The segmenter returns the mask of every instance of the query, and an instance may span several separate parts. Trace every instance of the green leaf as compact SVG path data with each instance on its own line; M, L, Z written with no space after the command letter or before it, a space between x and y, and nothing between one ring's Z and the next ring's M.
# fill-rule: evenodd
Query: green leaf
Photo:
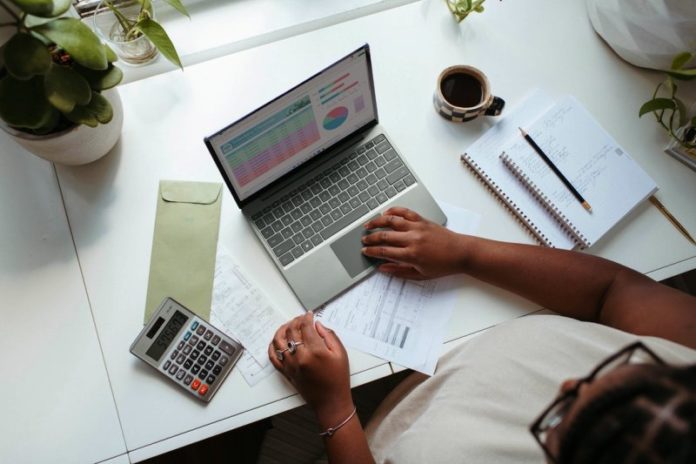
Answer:
M53 64L44 78L44 86L47 98L51 104L63 113L67 113L73 110L76 105L85 105L89 103L92 96L92 92L89 84L85 78L76 71L70 67L57 65Z
M642 105L639 111L639 117L641 117L645 114L661 110L670 109L674 110L676 106L672 99L662 98L656 98L647 102Z
M696 68L694 69L689 69L675 70L665 71L668 75L676 79L683 80L691 80L696 78Z
M74 18L61 18L33 28L34 31L44 36L64 49L78 63L88 68L102 70L106 69L108 64L105 49L99 39L89 27L80 21Z
M32 133L39 135L43 135L48 134L54 131L59 124L61 120L61 113L53 107L51 110L50 116L46 123L41 126L37 128L32 129Z
M20 128L36 129L43 126L50 120L53 109L43 93L43 77L37 76L28 80L18 80L7 74L0 82L0 116L8 125Z
M51 63L51 56L46 46L38 39L29 34L23 33L18 33L11 37L7 43L3 53L6 67L9 73L17 79L26 80L31 78L36 75L41 75L46 73Z
M51 18L59 16L66 12L70 8L71 0L10 0L16 5L25 12L31 15L46 18Z
M180 0L163 0L182 14L190 18L190 15Z
M75 65L75 70L81 74L87 81L92 89L97 91L104 90L114 87L121 82L123 75L122 71L117 67L110 63L108 70L99 71Z
M117 55L108 45L104 44L103 44L107 61L108 63L112 63L118 60L118 56Z
M675 56L672 62L671 67L672 70L680 70L686 63L690 61L693 56L690 52L684 52Z
M675 102L678 113L678 126L682 126L686 123L688 119L688 115L686 106L679 98L673 97L674 102Z
M155 46L162 54L166 58L171 62L184 70L176 50L165 30L158 23L151 19L147 18L137 23L135 27L141 31Z
M105 124L111 121L113 117L113 110L108 100L100 94L96 92L92 92L92 97L89 104L82 106L76 106L70 113L64 113L69 120L78 124L83 124L91 127L95 127L100 123Z

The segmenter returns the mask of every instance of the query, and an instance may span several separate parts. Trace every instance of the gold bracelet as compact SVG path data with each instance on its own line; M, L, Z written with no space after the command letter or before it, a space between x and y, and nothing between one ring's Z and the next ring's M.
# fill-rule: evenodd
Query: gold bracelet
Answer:
M334 427L330 427L324 432L319 433L320 438L321 437L329 437L333 436L336 431L342 427L351 420L356 413L357 412L357 408L355 406L351 414L343 421L339 424Z

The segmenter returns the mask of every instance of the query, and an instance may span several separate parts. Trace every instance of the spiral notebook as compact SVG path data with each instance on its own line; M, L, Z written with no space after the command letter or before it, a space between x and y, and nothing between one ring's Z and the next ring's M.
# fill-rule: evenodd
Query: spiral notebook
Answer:
M575 98L569 96L554 102L540 91L535 91L469 148L462 156L463 161L535 236L544 245L563 249L584 248L592 245L658 189L656 184L628 154L599 124L596 120ZM592 206L592 212L586 211L557 176L549 168L520 134L518 127L524 128L571 183Z

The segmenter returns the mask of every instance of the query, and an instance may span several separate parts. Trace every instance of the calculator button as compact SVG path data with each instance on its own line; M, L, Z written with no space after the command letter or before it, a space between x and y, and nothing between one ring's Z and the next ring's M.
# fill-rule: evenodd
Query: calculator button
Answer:
M220 344L220 349L226 353L230 355L233 355L235 351L235 348L230 344L223 340Z
M179 352L176 350L175 350L171 353L170 358L172 360L173 360L178 356Z
M166 361L163 366L163 370L167 371L169 368L171 364L171 362L170 361Z
M192 334L190 333L192 332L186 332L186 334L184 336L184 340L187 341L188 341Z
M222 369L221 366L217 365L213 368L212 373L215 375L219 375Z
M191 330L195 330L198 326L200 324L196 321L194 321L191 326Z
M223 366L228 362L228 358L224 356L222 356L219 361L219 364Z
M186 374L185 370L181 369L176 375L177 380L182 380L185 374Z
M220 342L221 338L220 336L216 335L212 338L211 344L212 342L212 345L216 345Z
M205 333L206 329L206 327L202 325L200 325L196 331L197 334L199 335L203 335Z
M182 350L184 347L184 341L183 341L179 342L179 343L177 347L178 350Z
M198 391L199 395L203 396L207 393L208 389L208 386L204 384L205 385L202 385Z
M177 364L182 364L186 359L185 355L184 354L180 354L176 361Z
M209 370L212 369L215 364L214 363L212 360L210 360L205 364L205 368Z
M178 367L176 365L172 365L168 371L170 375L174 375L178 371Z
M192 349L191 345L186 345L183 350L183 353L187 355L191 353Z
M199 357L198 362L199 364L203 364L209 359L205 356L203 355Z
M193 361L189 359L187 359L184 363L184 367L185 369L189 369L193 364Z
M198 390L201 384L200 380L196 379L196 381L195 379L191 385L191 388L194 390Z
M202 351L206 346L206 343L204 341L200 341L196 347L197 349Z
M213 347L211 346L206 346L204 350L204 354L209 356L213 351Z
M200 366L197 364L195 364L191 369L191 373L195 375L196 374L197 374L200 369Z
M206 380L207 383L210 384L214 383L216 379L217 378L213 375L209 375Z
M219 351L215 350L211 357L214 361L217 361L219 358L221 353Z
M203 369L203 371L202 369L198 375L199 378L203 380L207 376L209 372L207 370Z
M198 357L200 353L199 351L195 350L193 350L189 358L193 360L196 360Z
M190 375L186 375L186 376L184 380L184 384L188 385L192 382L193 378L194 377Z
M208 341L212 338L213 334L214 333L210 330L209 330L204 334L204 338L207 342Z
M199 339L196 335L193 335L189 341L190 344L195 346L198 343Z

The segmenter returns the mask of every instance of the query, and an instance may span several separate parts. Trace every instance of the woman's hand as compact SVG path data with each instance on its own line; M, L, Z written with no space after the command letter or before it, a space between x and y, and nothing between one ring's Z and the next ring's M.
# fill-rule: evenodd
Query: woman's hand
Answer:
M379 230L363 237L363 253L367 256L391 261L380 266L378 270L403 278L419 280L434 278L457 273L462 271L466 247L463 243L465 236L452 232L444 227L423 218L412 210L396 207L384 212L382 216L374 219L365 224L365 229L391 229L389 230Z
M280 327L277 331L268 349L270 361L292 384L315 412L320 423L325 427L334 426L349 415L354 408L350 390L349 365L346 351L336 334L317 321L315 326L312 311L295 318ZM293 354L287 347L290 340L300 343ZM283 351L282 356L278 355L277 351Z

